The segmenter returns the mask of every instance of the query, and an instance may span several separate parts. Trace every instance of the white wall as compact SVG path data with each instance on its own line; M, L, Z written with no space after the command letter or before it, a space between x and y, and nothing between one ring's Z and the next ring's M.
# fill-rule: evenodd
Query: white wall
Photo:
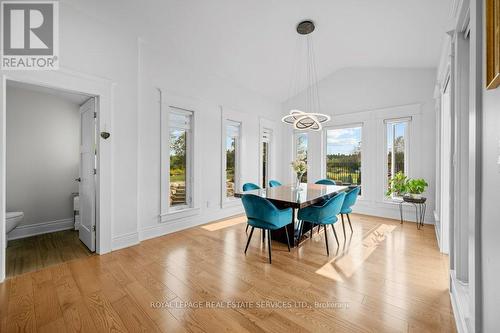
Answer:
M73 209L72 192L78 192L78 183L73 179L78 178L79 170L79 136L80 130L79 105L52 95L7 86L7 116L6 197L6 211L22 211L25 215L22 225L27 225L73 218Z
M399 218L398 206L384 201L384 150L383 143L385 132L382 119L406 116L413 116L410 143L410 177L426 178L430 186L424 195L428 198L426 222L433 223L435 168L435 119L433 93L435 78L435 69L373 68L346 68L330 75L319 82L319 92L321 100L321 111L333 116L327 127L357 123L363 123L362 144L362 171L363 195L356 207L356 211L369 214L394 218ZM310 182L323 177L321 160L323 140L322 134L312 133L309 140L309 166ZM289 129L283 138L288 145L284 150L283 161L291 161L293 157L292 133ZM283 114L293 108L300 108L304 103L305 97L299 95L283 104ZM284 168L282 178L291 180L292 175L289 169ZM407 210L406 218L414 219L414 211Z
M241 169L241 184L248 182L259 183L259 135L261 123L267 125L274 124L276 139L281 138L279 121L280 105L266 99L255 93L234 85L224 78L211 74L211 69L193 67L179 59L175 54L166 50L154 49L146 43L141 43L141 63L140 76L141 84L140 99L141 111L139 117L139 220L142 239L154 237L162 234L238 213L242 211L241 204L227 208L221 209L221 108L226 112L238 113L241 118L244 147L242 152ZM194 168L199 180L195 184L195 192L199 194L194 205L200 209L199 214L187 218L164 222L160 222L160 111L158 103L158 93L156 88L162 88L165 105L176 105L169 96L173 96L175 100L183 100L190 104L195 105L196 119L194 124L197 155ZM273 160L276 171L281 167L277 153ZM277 150L281 150L279 140Z
M113 227L112 234L113 238L117 243L122 237L137 236L137 89L137 37L122 29L112 27L105 23L94 18L84 13L101 12L99 5L84 1L71 1L71 5L66 2L60 2L60 63L61 67L87 74L105 78L115 83L114 89L112 123L107 125L107 129L112 133L108 143L112 145L112 160L113 166L112 173L112 221L102 221L102 223L111 223Z
M498 278L500 274L500 259L498 254L500 253L500 222L499 224L500 210L498 200L498 190L500 187L500 165L497 163L500 155L500 88L488 91L484 90L483 101L482 126L482 181L481 236L482 240L481 251L482 257L483 311L483 324L484 332L496 332L500 327L500 318L497 311L500 307L500 289L498 286Z

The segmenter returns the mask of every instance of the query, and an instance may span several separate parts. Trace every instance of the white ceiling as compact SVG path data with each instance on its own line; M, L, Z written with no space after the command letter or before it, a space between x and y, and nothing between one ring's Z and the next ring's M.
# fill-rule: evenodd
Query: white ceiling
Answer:
M276 100L283 101L289 97L289 86L292 74L298 36L294 28L301 19L312 19L316 24L316 30L313 35L318 75L321 79L343 67L437 67L452 0L209 0L126 0L92 0L84 3L88 9L95 5L92 15L101 15L102 20L119 25L124 23L147 40L165 49L193 66L204 66L213 70L215 74ZM66 0L76 6L80 1Z

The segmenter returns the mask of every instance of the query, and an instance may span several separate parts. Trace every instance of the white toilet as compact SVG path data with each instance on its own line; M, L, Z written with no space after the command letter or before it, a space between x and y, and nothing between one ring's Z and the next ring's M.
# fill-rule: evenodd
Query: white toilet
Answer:
M24 217L24 213L22 212L7 212L6 215L6 232L7 234L15 228L22 222Z

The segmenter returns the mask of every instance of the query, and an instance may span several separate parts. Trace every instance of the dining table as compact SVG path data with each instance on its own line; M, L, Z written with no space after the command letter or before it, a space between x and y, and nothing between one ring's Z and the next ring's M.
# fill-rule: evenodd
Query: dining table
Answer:
M291 223L287 225L288 233L294 235L291 247L295 247L300 244L302 235L313 227L312 224L306 221L300 221L296 219L298 209L306 208L306 207L319 204L332 197L342 192L348 191L351 186L343 185L327 185L307 183L301 183L299 187L295 185L288 184L275 187L270 187L246 191L235 192L235 197L241 198L244 194L253 194L267 199L275 205L279 209L292 208L292 219ZM287 244L286 232L282 228L271 232L272 239Z

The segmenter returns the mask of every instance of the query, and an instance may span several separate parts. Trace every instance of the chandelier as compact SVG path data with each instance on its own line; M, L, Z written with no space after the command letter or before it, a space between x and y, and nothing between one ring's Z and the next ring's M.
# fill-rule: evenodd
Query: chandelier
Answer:
M322 124L330 120L330 116L320 113L320 104L316 69L314 51L311 34L315 30L315 26L313 22L309 20L305 20L298 24L296 30L302 40L305 36L306 48L306 60L305 64L306 68L306 89L304 93L305 99L305 109L301 110L296 109L292 109L289 114L282 117L282 122L293 125L294 129L299 130L309 130L320 131L322 128ZM295 96L300 96L298 90L301 79L300 75L299 66L294 66L295 74L291 86L296 86Z

